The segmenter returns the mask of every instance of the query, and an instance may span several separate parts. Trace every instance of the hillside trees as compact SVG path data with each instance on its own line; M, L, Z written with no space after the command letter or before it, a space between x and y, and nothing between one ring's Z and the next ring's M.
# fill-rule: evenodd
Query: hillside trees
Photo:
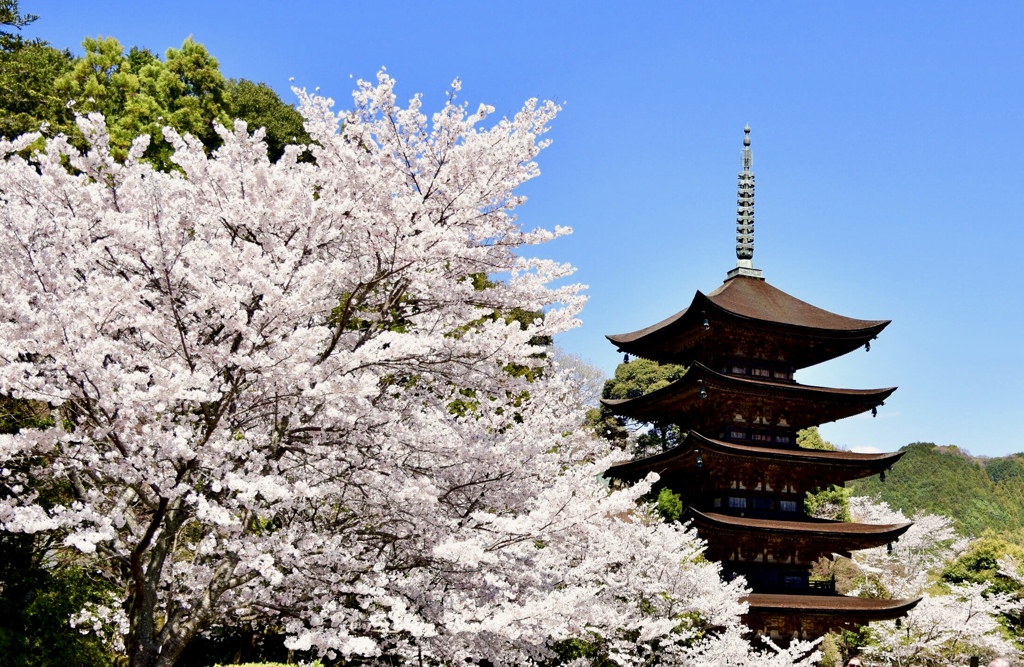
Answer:
M1015 541L1020 541L1024 526L1024 478L1020 472L1024 468L1018 455L988 460L976 458L953 446L940 447L930 443L912 443L900 449L905 454L882 483L876 476L848 483L855 495L877 496L894 508L909 514L920 511L952 517L958 531L962 534L977 537L990 528L1005 535L1012 534Z
M165 128L172 170L161 171L144 159L151 144L134 138L122 160L98 113L77 120L90 149L81 152L64 137L53 137L29 160L20 154L35 137L0 142L0 253L0 394L49 405L53 422L0 436L0 527L6 534L47 536L54 564L65 555L101 569L115 589L107 602L85 601L75 625L105 628L137 667L169 666L202 627L263 618L285 628L292 649L316 651L332 659L509 664L551 659L560 643L583 637L597 659L628 665L671 659L683 664L789 664L809 650L803 643L773 656L756 654L739 635L739 583L724 584L691 530L658 520L652 509L635 504L650 484L611 492L594 481L611 459L607 445L578 429L579 393L534 343L572 326L582 302L578 286L550 287L572 269L518 253L566 231L523 231L516 222L517 186L538 174L535 160L557 106L530 100L514 118L488 122L489 106L470 111L453 98L429 121L416 97L404 108L396 104L392 80L382 74L376 85L361 82L352 111L336 116L325 100L300 93L315 161L301 163L299 147L288 147L276 164L243 124L217 130L221 147L210 156L200 140ZM498 315L513 309L544 313L524 325ZM40 484L58 486L64 492L42 503ZM503 277L478 285L477 274Z

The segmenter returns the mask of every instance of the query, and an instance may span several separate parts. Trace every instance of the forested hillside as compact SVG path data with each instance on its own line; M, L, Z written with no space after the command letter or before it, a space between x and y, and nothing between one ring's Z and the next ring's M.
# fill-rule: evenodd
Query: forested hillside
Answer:
M904 456L882 480L877 476L848 483L854 495L877 496L909 516L920 511L952 517L958 530L965 535L977 536L987 529L1024 537L1024 454L990 459L975 457L954 446L937 446L931 443L913 443L903 448Z

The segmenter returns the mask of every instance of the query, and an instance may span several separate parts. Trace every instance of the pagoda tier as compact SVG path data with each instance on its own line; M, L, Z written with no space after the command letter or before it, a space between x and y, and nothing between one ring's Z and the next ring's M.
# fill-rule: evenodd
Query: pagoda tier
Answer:
M801 520L781 520L759 519L715 513L703 513L691 507L686 513L701 536L715 535L714 543L709 543L708 554L712 559L720 561L726 569L736 569L732 566L749 563L803 566L809 567L825 556L836 554L847 556L853 551L881 546L899 538L913 524L869 524L807 519Z
M794 497L802 498L804 494L817 488L878 474L887 470L902 457L903 452L887 453L859 453L843 451L827 451L798 448L788 449L740 444L708 438L691 430L682 444L666 452L640 459L616 463L605 473L606 477L633 484L652 472L660 475L655 490L667 486L680 495L687 504L701 504L700 499L719 489L750 490L749 507L753 507L756 494L791 488Z
M921 598L902 600L860 598L837 595L799 595L754 593L742 599L748 603L748 611L744 618L745 623L754 630L777 641L795 637L806 640L822 636L831 630L845 629L849 631L873 621L891 620L902 617L919 603Z
M763 436L776 443L795 445L795 434L798 430L862 413L880 405L895 391L896 387L864 390L828 388L789 382L766 381L719 373L699 363L694 363L683 377L667 386L636 398L620 399L602 399L602 403L611 409L614 414L646 422L678 424L681 428L729 439Z
M812 306L772 286L761 278L737 274L707 296L698 290L689 307L661 322L632 333L606 336L620 351L653 361L689 366L697 360L712 368L724 368L726 364L742 360L792 372L840 356L869 343L889 324L888 320L863 320L846 317Z

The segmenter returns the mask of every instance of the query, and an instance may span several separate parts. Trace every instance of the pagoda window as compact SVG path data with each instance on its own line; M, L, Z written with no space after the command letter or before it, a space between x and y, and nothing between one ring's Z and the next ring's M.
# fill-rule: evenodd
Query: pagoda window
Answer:
M754 497L753 500L753 509L758 510L772 510L773 506L772 499L764 497Z
M790 380L792 379L792 374L790 371L780 370L775 370L773 373L775 379Z
M745 509L747 506L747 499L744 497L728 497L728 503L730 508L736 508Z
M751 434L751 439L755 441L764 442L771 442L772 438L770 435L763 434L757 433L753 433L755 434Z
M780 500L779 503L779 510L787 512L797 512L797 502L788 500Z
M720 497L716 497L713 501L713 507L718 508L722 507L722 500Z
M790 437L788 436L777 436L776 438L776 442L781 443L790 443Z
M747 375L747 367L738 365L733 365L731 368L731 373L737 375Z
M746 434L743 430L731 429L729 433L730 437L736 439L746 439Z
M759 368L751 368L751 374L756 377L766 377L766 378L771 376L771 372L767 369Z
M806 588L806 581L801 575L788 575L784 577L783 584L784 588Z

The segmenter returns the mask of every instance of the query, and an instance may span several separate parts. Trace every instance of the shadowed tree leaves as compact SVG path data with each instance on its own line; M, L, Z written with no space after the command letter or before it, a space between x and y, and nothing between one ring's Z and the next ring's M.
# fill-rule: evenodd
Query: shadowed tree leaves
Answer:
M631 434L635 434L632 453L636 459L666 451L680 443L685 434L675 424L648 424L618 417L607 407L603 405L588 412L587 423L601 437L620 443L625 446ZM686 371L685 367L671 364L663 364L643 359L635 359L617 366L614 377L606 381L602 395L603 399L620 399L635 398L667 386L682 377Z

